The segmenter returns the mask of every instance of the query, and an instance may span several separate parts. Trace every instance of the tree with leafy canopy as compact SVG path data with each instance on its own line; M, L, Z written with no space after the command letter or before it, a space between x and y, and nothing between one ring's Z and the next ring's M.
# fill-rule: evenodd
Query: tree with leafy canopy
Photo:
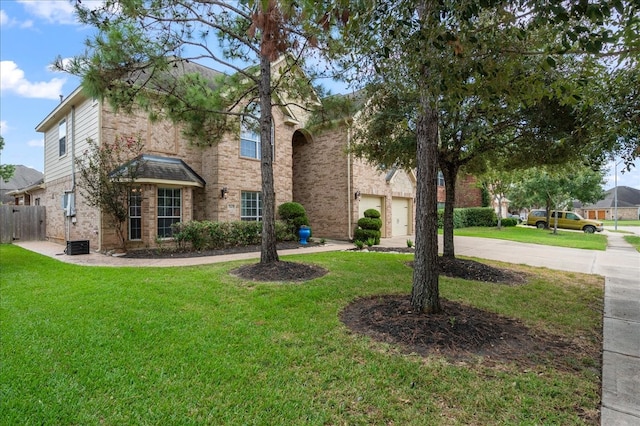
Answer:
M92 140L88 140L88 149L75 160L79 177L78 184L79 190L88 205L96 208L110 219L118 237L122 249L126 251L127 235L126 222L129 216L129 208L133 189L144 165L144 161L140 157L144 148L144 144L140 138L128 137L118 137L112 142L104 142L100 144Z
M550 215L552 210L561 210L569 206L574 199L584 203L594 203L604 198L604 192L602 188L604 181L604 173L600 170L596 170L579 163L573 162L562 166L535 167L523 171L518 180L510 188L507 196L519 205L538 206L544 206L546 210L546 227L551 227ZM554 226L554 234L557 233L557 222Z
M498 58L510 55L522 58L543 58L543 69L551 69L556 63L555 55L571 53L597 53L609 48L608 53L632 58L639 50L637 2L607 1L594 5L583 2L568 5L559 1L488 2L462 1L431 2L419 0L390 2L363 2L365 6L351 17L350 28L357 30L346 36L346 42L357 51L351 55L360 69L359 80L383 86L400 100L408 93L415 98L415 115L405 122L415 129L417 178L416 215L416 249L411 303L416 311L430 313L440 311L437 259L436 183L438 160L437 153L442 122L439 106L442 102L454 102L461 99L471 84L500 96L507 88L508 82L490 78L493 74L480 70L472 75L467 67L475 65L469 52L484 52L485 56ZM530 43L543 30L549 36L546 44ZM500 41L517 41L520 36L522 42L509 46Z
M84 88L92 95L107 99L114 108L128 111L138 106L148 111L152 118L167 118L184 125L184 134L198 145L216 144L227 132L237 131L238 118L256 123L260 133L263 223L260 263L278 262L275 233L275 201L272 144L272 106L289 102L293 99L309 99L313 94L309 81L299 72L310 49L325 47L333 26L348 20L348 15L338 1L321 5L311 2L264 0L225 1L221 0L107 0L102 7L92 9L78 1L76 7L80 21L96 28L98 33L87 40L88 52L67 63L57 59L57 67L82 76ZM191 62L215 63L225 69L225 74L207 75L192 70ZM278 69L272 69L272 63L284 55L284 59Z
M13 175L15 171L15 166L6 164L0 164L0 178L6 182L7 181L12 178ZM5 145L4 139L1 135L0 138L0 153L4 148L4 143Z
M473 70L466 77L467 85L454 100L445 96L438 104L440 122L440 138L438 142L438 165L444 176L446 191L444 215L444 242L443 257L455 257L453 230L453 214L456 197L456 182L461 171L477 174L483 172L487 156L497 159L508 154L510 167L525 167L534 164L559 163L570 157L580 156L585 149L584 134L577 131L578 119L573 106L567 103L566 88L563 99L556 99L555 91L562 81L565 88L569 85L571 76L563 75L557 67L552 80L539 74L540 64L507 55L499 60L482 55L474 55L477 68L496 67L485 80ZM416 134L414 126L417 107L415 98L409 95L399 96L380 87L375 87L376 96L362 113L360 118L363 124L354 135L353 153L373 163L389 167L400 166L406 169L415 167ZM496 93L486 88L491 86L477 82L496 78L497 85L508 81L510 86ZM581 73L575 63L566 69L573 75ZM490 64L483 66L485 60Z

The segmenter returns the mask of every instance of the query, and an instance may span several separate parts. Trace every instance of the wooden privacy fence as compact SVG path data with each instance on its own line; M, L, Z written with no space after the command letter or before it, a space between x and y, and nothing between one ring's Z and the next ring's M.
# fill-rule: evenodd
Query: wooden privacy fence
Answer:
M45 240L46 234L46 210L45 206L30 206L0 205L0 243L11 243L14 241L32 241Z

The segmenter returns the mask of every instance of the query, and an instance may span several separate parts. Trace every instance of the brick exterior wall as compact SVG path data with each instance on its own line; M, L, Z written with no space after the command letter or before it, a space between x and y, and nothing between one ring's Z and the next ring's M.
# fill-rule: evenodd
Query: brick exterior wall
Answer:
M458 177L456 184L456 194L455 207L461 208L470 207L478 207L482 206L482 193L477 184L477 178L471 175L464 175Z
M398 171L389 182L386 178L388 173L380 171L363 161L351 158L346 153L349 135L349 130L345 124L313 135L306 135L300 132L294 137L293 162L294 177L293 184L293 199L304 206L310 221L314 237L348 239L352 238L359 216L359 200L354 196L357 190L361 196L377 196L384 200L384 207L381 213L383 221L383 237L390 237L392 233L392 204L395 197L409 198L412 212L414 208L415 188L415 181L403 171Z

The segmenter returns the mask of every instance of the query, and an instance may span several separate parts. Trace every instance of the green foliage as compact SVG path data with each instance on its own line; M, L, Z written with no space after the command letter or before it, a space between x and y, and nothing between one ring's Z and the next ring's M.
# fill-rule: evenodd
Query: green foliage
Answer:
M474 227L478 226L483 227L491 227L496 225L497 219L495 212L491 207L481 207L479 208L457 208L453 210L454 229L469 227ZM443 229L444 219L444 210L440 209L438 212L438 227Z
M354 232L354 241L366 242L370 239L374 241L374 245L380 244L381 233L379 230L365 229L358 228Z
M15 171L15 166L12 165L0 164L0 179L4 180L5 182L9 180L13 175ZM4 143L4 139L1 135L0 138L0 152L3 150L5 142Z
M125 223L129 217L129 201L132 190L136 188L136 180L144 163L140 156L144 148L144 142L139 138L119 136L112 142L103 141L99 143L90 139L88 141L89 148L75 160L79 177L78 184L79 190L84 197L87 204L98 209L104 214L111 219L120 241L122 249L126 249L127 235Z
M502 218L500 222L501 224L501 226L508 227L512 227L517 225L518 224L518 220L514 218Z
M178 250L193 250L198 251L219 249L227 247L251 245L259 245L261 241L262 222L253 221L217 222L207 221L182 222L172 225L174 241ZM286 223L282 221L276 221L276 241L292 241L297 239Z
M359 219L357 223L359 227L363 229L376 230L380 230L382 226L382 221L378 218L364 217Z
M423 360L417 355L405 356L396 345L349 333L335 315L359 297L409 293L412 271L406 265L413 255L348 252L305 254L286 259L325 267L330 273L309 283L255 284L229 274L246 261L177 268L150 267L127 268L72 265L32 253L16 245L0 244L0 313L2 404L3 425L110 425L135 424L180 425L192 424L239 425L363 425L392 424L410 426L449 424L550 424L577 425L595 422L600 401L599 349L602 327L603 278L515 265L515 270L526 273L528 285L504 285L442 277L442 297L522 322L535 335L553 335L565 342L576 338L585 349L567 373L566 358L539 356L535 366L522 367L511 362L450 362L441 354L433 354ZM509 267L489 261L490 266Z
M368 238L365 243L369 247L371 247L376 244L376 242L375 238Z
M484 227L495 226L497 219L495 211L491 208L482 207L484 208L468 208L464 209L465 222L465 226L468 227L482 226Z
M408 248L412 248L414 244L414 243L411 239L407 239L406 244Z
M363 214L365 218L379 218L381 217L381 213L378 210L374 209L367 209Z
M544 207L548 211L555 209L562 209L575 199L585 203L595 203L603 198L603 192L602 185L604 173L599 170L594 170L579 163L569 163L562 166L532 168L524 171L514 183L506 195L516 206L535 207Z
M490 205L491 199L491 195L485 184L484 184L482 185L481 186L481 206L484 207L489 207Z
M280 219L287 223L293 233L296 235L301 226L309 226L309 221L305 209L300 203L294 202L287 202L278 206L278 215Z
M354 240L354 242L355 247L359 250L362 250L364 247L364 241L358 239Z
M367 209L364 213L364 217L358 220L358 224L359 228L354 231L354 240L359 241L357 240L367 243L371 239L375 245L380 244L382 222L380 218L381 215L379 211L375 209Z

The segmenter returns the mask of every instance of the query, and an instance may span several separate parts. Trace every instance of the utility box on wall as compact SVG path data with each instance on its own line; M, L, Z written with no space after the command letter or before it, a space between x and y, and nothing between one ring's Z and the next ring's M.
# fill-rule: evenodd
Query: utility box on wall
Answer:
M89 240L77 240L75 241L67 241L67 245L65 251L66 254L69 255L90 254L89 244Z

